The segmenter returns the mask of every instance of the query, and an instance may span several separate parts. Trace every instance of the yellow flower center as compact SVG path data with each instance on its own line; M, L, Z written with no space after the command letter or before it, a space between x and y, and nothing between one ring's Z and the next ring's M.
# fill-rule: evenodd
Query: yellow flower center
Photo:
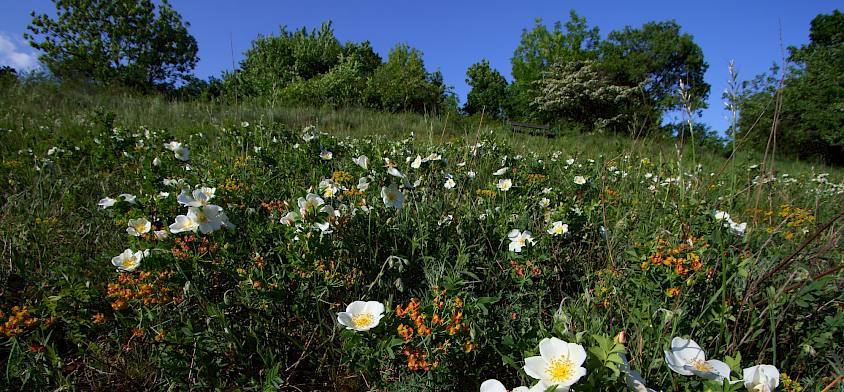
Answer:
M205 213L201 210L199 210L196 214L196 216L197 222L201 224L209 222L208 221L208 219Z
M121 263L124 268L128 268L133 266L136 262L136 258L134 256L124 259Z
M373 315L369 313L363 313L361 314L357 314L352 317L352 323L354 328L363 328L367 327L371 325L374 319Z
M136 223L134 227L135 231L139 233L144 233L145 231L145 224L143 223Z
M574 367L572 362L567 358L562 356L548 362L548 365L546 369L546 374L548 374L551 381L556 383L560 383L570 379L574 372Z
M697 370L703 372L709 372L713 370L714 370L713 366L703 361L699 360L695 360L690 364Z
M387 200L392 203L393 201L394 203L397 199L397 195L396 194L392 192L388 192L386 196L387 196Z

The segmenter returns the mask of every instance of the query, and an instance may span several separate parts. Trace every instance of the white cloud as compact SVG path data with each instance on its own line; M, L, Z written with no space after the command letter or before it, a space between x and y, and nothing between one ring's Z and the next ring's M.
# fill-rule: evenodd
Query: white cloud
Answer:
M7 65L12 67L19 71L27 71L38 67L38 60L36 54L29 53L25 50L30 49L21 39L16 40L5 33L0 32L0 65Z

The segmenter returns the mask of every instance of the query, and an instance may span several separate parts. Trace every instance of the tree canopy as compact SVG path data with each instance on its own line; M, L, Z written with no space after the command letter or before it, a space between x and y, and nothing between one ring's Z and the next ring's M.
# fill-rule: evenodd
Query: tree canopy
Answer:
M780 80L772 75L759 75L754 81L745 83L739 104L740 115L736 132L738 139L746 140L750 146L763 151L769 147L769 138L775 143L776 151L795 158L820 160L839 165L844 164L844 14L837 10L832 13L819 15L811 21L810 44L789 48L789 66L781 88L782 100L781 108L777 113L775 102ZM769 137L772 130L776 131L774 139ZM778 122L774 123L776 111ZM780 70L775 68L773 74Z
M63 80L77 80L107 84L117 83L142 89L163 85L171 85L187 78L197 63L197 43L187 30L188 25L166 0L162 0L157 7L152 0L109 1L105 0L52 0L56 7L57 15L55 19L45 14L32 14L33 19L28 27L29 31L25 36L33 47L44 52L39 58L55 76Z
M489 61L485 59L480 62L472 65L467 71L467 75L466 82L471 88L467 95L467 101L463 109L467 114L471 115L483 112L485 114L495 118L503 118L508 84L505 78L496 70L490 67Z
M704 75L708 67L701 48L693 41L693 37L687 33L681 33L681 27L674 21L645 23L641 28L626 27L622 30L611 32L601 46L601 51L603 67L609 72L612 79L619 85L633 86L642 84L650 103L659 111L678 109L682 104L678 90L680 80L690 88L689 92L695 109L706 108L705 102L710 90L710 85L704 81Z

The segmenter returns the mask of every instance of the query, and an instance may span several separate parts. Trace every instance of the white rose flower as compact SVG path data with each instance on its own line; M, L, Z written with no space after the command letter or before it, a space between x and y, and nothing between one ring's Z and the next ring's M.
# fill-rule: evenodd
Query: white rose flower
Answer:
M562 221L556 221L552 223L552 227L546 232L555 236L563 235L567 233L568 233L569 229L567 224L562 223Z
M543 386L550 387L556 386L556 391L566 391L582 377L586 375L586 369L581 366L586 358L585 349L581 345L566 342L557 338L544 338L539 345L540 355L526 358L524 369L526 374L531 377L540 380Z
M692 340L676 337L671 340L671 351L665 351L665 360L671 370L681 375L689 376L694 375L707 379L719 381L729 377L730 369L726 363L716 360L706 360L704 352L698 344Z
M125 272L130 272L136 269L140 265L141 261L148 252L140 251L134 252L130 249L126 249L124 252L112 258L112 264L117 267L118 267L118 271Z
M502 179L498 181L497 186L498 189L503 192L506 192L512 188L512 180L508 178L509 179Z
M150 231L151 227L151 222L146 219L147 218L141 218L128 220L127 234L138 237Z
M384 203L387 207L398 209L402 208L405 198L404 194L400 191L398 189L395 183L393 183L388 187L382 187L381 191L381 195Z
M508 246L508 250L518 253L520 253L523 247L524 247L528 244L533 244L534 241L531 235L531 232L527 231L522 232L517 229L513 229L508 233L508 237L511 241Z
M345 312L338 312L337 319L340 324L346 327L346 329L362 332L368 331L377 326L384 315L385 308L382 303L375 301L354 301L348 305Z
M779 386L780 380L780 374L777 368L771 365L758 365L752 367L743 369L743 379L745 388L750 391L757 392L770 392L774 390Z

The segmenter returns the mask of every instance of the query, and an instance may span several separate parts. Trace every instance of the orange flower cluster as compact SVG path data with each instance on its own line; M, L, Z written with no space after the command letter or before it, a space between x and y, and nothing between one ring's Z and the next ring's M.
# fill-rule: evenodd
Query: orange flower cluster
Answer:
M26 330L34 328L39 323L39 318L31 315L27 306L13 306L6 321L0 324L0 333L8 338L19 336ZM0 311L0 319L6 318L8 316L2 311Z
M339 184L346 183L351 181L355 178L349 173L344 171L335 171L332 175L332 181Z
M605 187L603 194L600 195L601 200L605 202L611 201L613 199L619 195L619 192L611 188L607 187L606 189Z
M469 337L469 328L464 319L463 310L464 304L462 298L458 295L449 296L445 290L434 287L435 296L429 305L424 305L420 299L412 297L405 307L398 303L395 309L396 316L400 319L408 319L407 323L403 322L398 325L397 334L407 345L403 352L407 357L407 368L414 371L419 370L429 371L436 368L442 361L446 360L449 353L455 350L466 352L472 352L477 346ZM414 343L415 336L420 339Z
M305 267L296 269L296 273L303 279L309 279L313 277L320 277L326 282L332 285L341 285L347 288L351 288L353 286L363 278L363 274L361 270L354 268L347 272L343 272L340 267L340 262L332 260L327 262L320 260L315 261L309 270Z
M401 352L407 356L407 365L409 370L414 371L422 370L426 372L438 368L440 363L439 361L435 361L431 362L426 359L427 357L425 353L420 349L406 349Z
M475 192L478 197L491 197L489 198L495 197L497 193L494 191L486 189L482 189L478 188Z
M527 177L529 183L536 183L544 181L546 179L546 175L538 173L529 173L528 172Z
M681 292L681 288L679 287L672 287L665 290L665 294L670 298L674 297L679 296Z
M670 248L667 241L663 240L657 240L656 252L649 256L647 260L641 263L642 269L647 269L651 266L657 267L661 265L673 269L674 273L680 276L685 276L692 272L697 272L702 270L704 265L700 255L710 247L704 239L691 236L678 245Z
M350 189L344 190L343 193L345 196L350 197L362 196L365 194L358 189L359 188L353 187Z
M160 304L170 304L177 305L183 301L183 296L172 296L170 288L164 286L164 283L175 273L172 271L165 271L157 273L154 278L150 272L141 271L135 278L130 274L122 274L118 275L118 283L108 283L107 297L116 299L110 304L114 310L120 310L125 309L130 301L134 300L143 302L143 305ZM94 322L98 321L95 314Z
M261 203L261 207L267 210L268 213L276 212L281 213L287 209L285 201L279 200L273 200Z
M237 181L238 180L231 179L227 179L224 183L217 186L217 188L224 190L230 191L243 190L247 189L247 188L244 184Z
M542 271L533 261L529 260L522 265L515 260L511 260L510 264L513 269L516 276L520 278L524 278L526 269L529 270L532 276L538 276L542 274Z
M196 235L191 234L187 236L175 238L175 243L171 251L174 257L181 260L186 260L190 258L194 255L200 255L214 253L219 249L219 244L213 242L208 239L208 237L203 236L201 240L198 239Z

